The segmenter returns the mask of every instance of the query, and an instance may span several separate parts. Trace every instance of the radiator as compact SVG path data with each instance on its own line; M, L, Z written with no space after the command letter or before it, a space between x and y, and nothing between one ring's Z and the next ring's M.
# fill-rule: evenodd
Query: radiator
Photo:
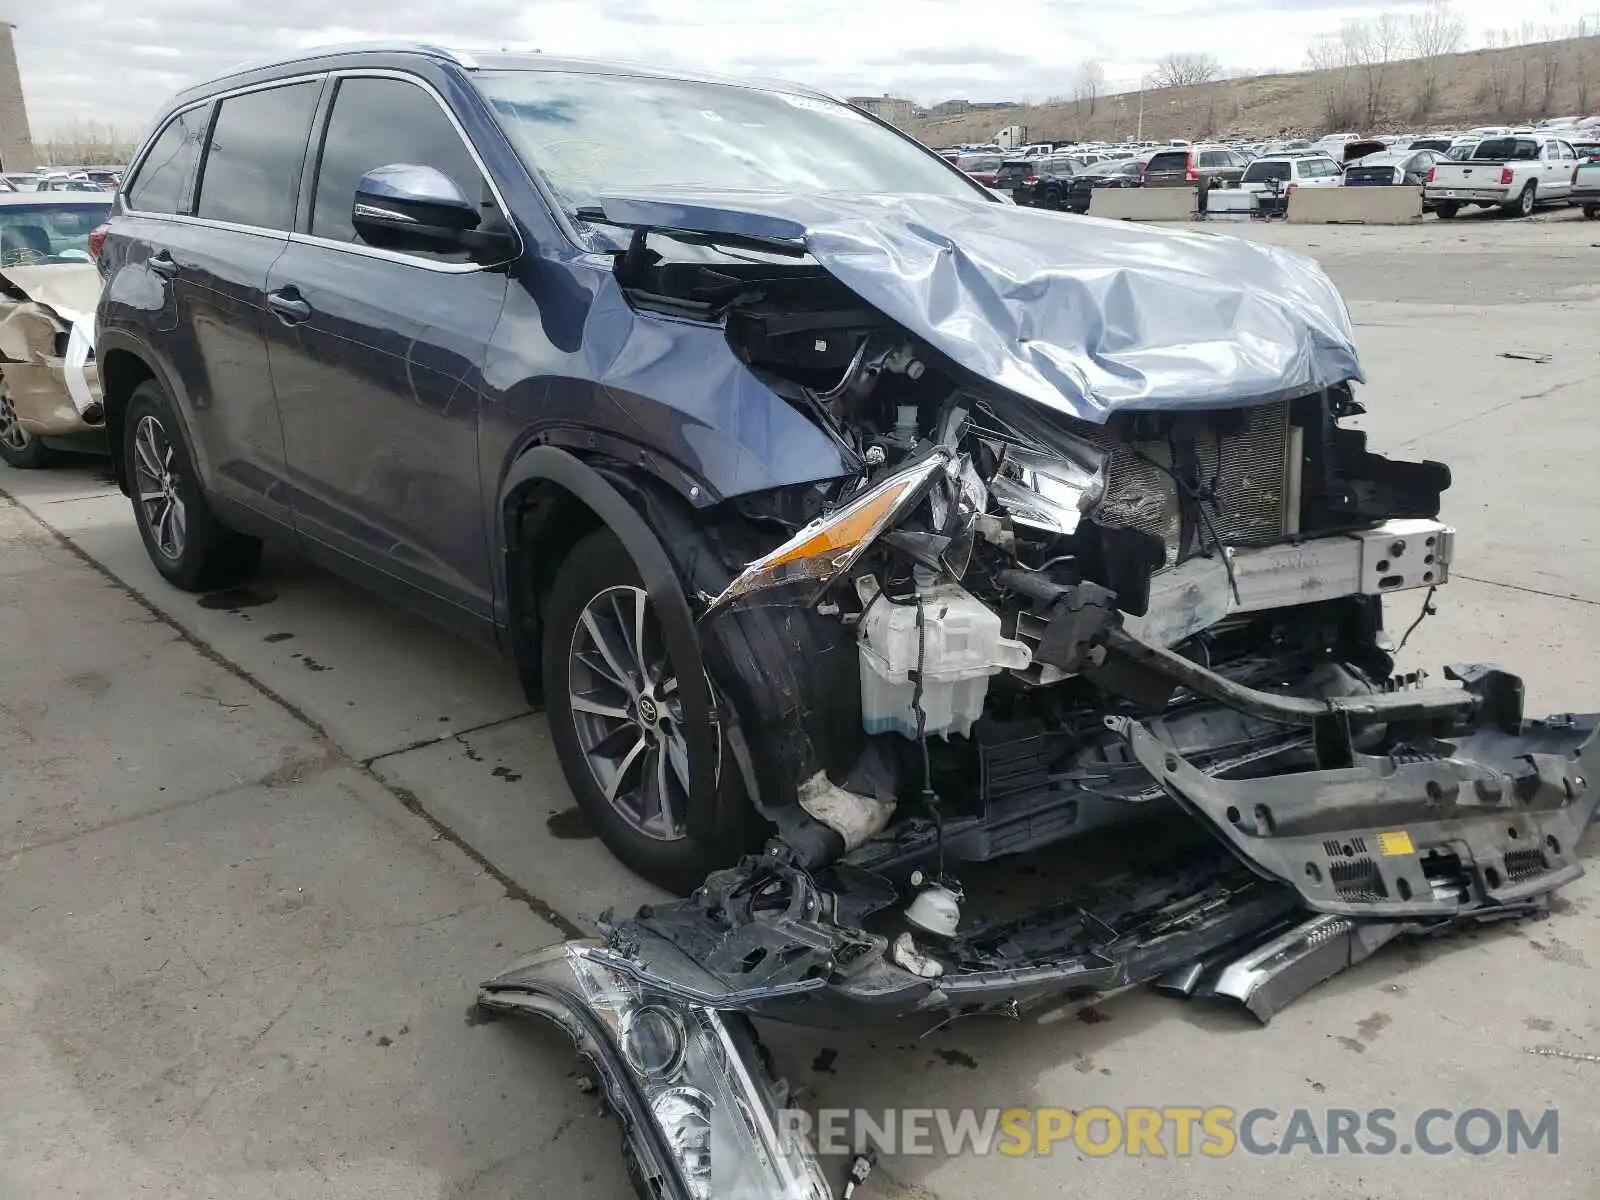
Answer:
M1243 546L1279 540L1286 536L1286 503L1289 432L1289 403L1283 402L1244 409L1244 425L1237 433L1220 436L1209 427L1194 439L1201 480L1212 483L1217 502L1204 505L1212 528L1222 544ZM1093 519L1102 525L1132 529L1158 537L1166 547L1168 567L1180 560L1181 522L1177 485L1169 472L1173 459L1166 439L1129 443L1103 427L1085 436L1109 454L1106 493ZM1201 530L1200 543L1210 545L1210 532Z

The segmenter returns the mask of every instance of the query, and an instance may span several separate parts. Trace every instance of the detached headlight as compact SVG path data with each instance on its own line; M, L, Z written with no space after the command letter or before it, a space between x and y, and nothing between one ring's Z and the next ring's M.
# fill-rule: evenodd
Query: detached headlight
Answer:
M830 1191L816 1162L798 1141L784 1136L781 1087L769 1075L756 1042L743 1024L730 1021L713 1009L658 995L607 963L608 953L593 943L573 942L538 953L482 986L478 1004L487 1009L543 1016L569 1031L582 1054L601 1075L606 1094L622 1120L636 1171L650 1191L677 1200L830 1200Z
M882 533L904 517L926 493L932 481L945 471L950 458L942 453L935 453L889 476L868 491L809 524L771 552L750 563L708 607L707 615L751 593L797 583L824 584L849 568Z

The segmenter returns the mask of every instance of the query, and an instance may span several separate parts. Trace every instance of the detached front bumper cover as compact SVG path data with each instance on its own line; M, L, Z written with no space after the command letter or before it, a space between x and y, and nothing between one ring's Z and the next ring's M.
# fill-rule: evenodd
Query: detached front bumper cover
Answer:
M535 1015L562 1027L598 1077L596 1082L623 1126L630 1174L639 1195L666 1200L829 1200L831 1194L820 1168L800 1138L790 1136L783 1116L788 1094L746 1019L668 997L638 982L628 963L593 941L574 941L532 954L481 986L477 1004L486 1011Z
M1382 919L1446 918L1525 901L1569 883L1583 873L1577 848L1600 799L1600 734L1574 717L1529 722L1516 734L1485 727L1463 738L1417 746L1411 760L1359 757L1351 767L1236 781L1221 781L1197 769L1136 721L1112 717L1107 723L1127 739L1136 758L1180 805L1202 821L1256 873L1292 886L1313 911Z

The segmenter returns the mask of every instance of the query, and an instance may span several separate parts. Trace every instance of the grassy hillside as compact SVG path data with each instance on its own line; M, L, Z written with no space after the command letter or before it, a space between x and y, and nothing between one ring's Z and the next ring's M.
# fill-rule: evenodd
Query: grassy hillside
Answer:
M1315 136L1345 128L1381 132L1527 121L1543 116L1589 115L1600 110L1600 37L1595 36L1502 49L1480 50L1441 57L1429 67L1420 60L1398 61L1370 70L1359 67L1236 78L1188 87L1145 90L1143 130L1146 138L1234 136L1251 139L1284 136ZM1002 125L1025 124L1033 140L1077 139L1119 140L1136 134L1140 95L1136 92L1101 97L1092 105L1084 100L913 121L908 130L930 146L986 142ZM1435 101L1424 111L1418 102L1431 68L1435 82Z

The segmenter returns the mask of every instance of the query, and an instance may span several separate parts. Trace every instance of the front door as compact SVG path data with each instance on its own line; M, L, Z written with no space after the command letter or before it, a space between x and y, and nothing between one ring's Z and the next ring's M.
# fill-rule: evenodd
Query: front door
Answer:
M436 167L457 182L467 195L486 194L482 171L441 101L418 82L386 74L338 77L301 231L272 267L267 283L269 356L292 485L295 526L313 550L328 550L470 615L492 615L489 549L483 523L477 448L481 364L504 302L508 275L478 268L457 254L396 251L367 246L351 226L356 185L364 173L399 162Z

